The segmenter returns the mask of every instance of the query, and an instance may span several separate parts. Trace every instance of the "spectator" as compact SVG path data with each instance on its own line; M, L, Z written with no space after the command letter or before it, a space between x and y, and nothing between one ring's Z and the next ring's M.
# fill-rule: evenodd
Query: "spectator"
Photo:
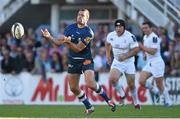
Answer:
M15 60L13 60L15 59L10 56L10 51L7 47L3 47L2 49L3 59L1 63L1 67L2 73L14 73L14 65L13 65Z
M43 47L40 47L37 52L38 52L37 55L37 57L35 61L35 73L39 73L38 74L43 72L43 70L46 72L51 72L51 65L48 53L48 49Z
M180 51L175 51L171 60L171 65L172 69L171 74L173 76L180 76Z
M102 72L103 66L102 61L102 57L98 55L94 49L91 49L92 56L93 56L94 65L95 75L95 79L97 83L99 80L99 73Z
M54 51L52 55L51 69L51 71L55 73L60 72L62 72L63 71L62 58L60 54L58 53L60 52Z
M25 55L25 62L26 60L25 66L25 70L28 72L33 73L31 74L35 73L35 62L34 51L33 53L32 49L29 49L27 48L24 53Z
M106 39L106 37L109 31L109 25L107 24L99 24L98 27L98 31L96 32L94 41L95 41L93 45L94 47L94 45L99 48L100 47L102 47L106 45L104 44Z
M174 50L176 51L180 51L180 33L175 33L175 39L174 37L175 42L175 46Z
M109 71L109 67L110 68L108 64L107 63L106 58L105 47L101 47L97 50L99 50L98 53L99 51L99 56L101 56L102 60L103 68L104 73L105 72Z
M25 63L25 57L23 51L24 50L20 47L17 47L17 51L15 59L14 66L15 73L19 73L25 70L25 65L26 61Z

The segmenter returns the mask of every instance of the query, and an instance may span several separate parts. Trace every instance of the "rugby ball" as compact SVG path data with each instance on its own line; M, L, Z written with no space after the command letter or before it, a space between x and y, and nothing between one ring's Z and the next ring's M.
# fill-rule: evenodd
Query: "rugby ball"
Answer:
M11 30L13 37L17 39L21 39L23 37L24 33L24 29L22 24L17 22L18 23L14 23L11 28Z

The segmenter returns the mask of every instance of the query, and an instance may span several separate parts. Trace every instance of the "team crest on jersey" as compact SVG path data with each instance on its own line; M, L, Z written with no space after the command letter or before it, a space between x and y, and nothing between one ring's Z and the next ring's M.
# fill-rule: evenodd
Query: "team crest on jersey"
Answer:
M137 41L136 37L132 35L133 36L131 36L134 42L138 42Z
M89 43L91 40L90 36L89 38L88 36L85 40L86 43Z
M157 43L157 37L153 37L153 43Z

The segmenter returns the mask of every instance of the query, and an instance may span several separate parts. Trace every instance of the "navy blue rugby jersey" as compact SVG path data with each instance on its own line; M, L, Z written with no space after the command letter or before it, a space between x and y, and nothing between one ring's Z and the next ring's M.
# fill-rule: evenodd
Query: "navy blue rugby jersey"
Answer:
M78 44L79 41L82 41L86 46L86 48L85 48L81 51L77 53L78 52L75 52L71 49L69 49L69 52L68 57L74 59L92 59L91 51L90 47L91 49L91 41L93 40L94 36L94 34L92 30L89 26L86 26L82 28L79 28L76 23L74 24L72 24L66 27L64 31L64 35L66 36L70 36L71 38L71 42L76 43L74 44Z

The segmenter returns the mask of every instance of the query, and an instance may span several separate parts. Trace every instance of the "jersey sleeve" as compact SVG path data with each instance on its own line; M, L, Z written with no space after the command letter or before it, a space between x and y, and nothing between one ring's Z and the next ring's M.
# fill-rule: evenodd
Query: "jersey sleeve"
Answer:
M132 49L139 46L135 36L133 35L131 35L130 40L131 38L130 42L131 40L130 45L130 49Z
M66 37L69 36L69 27L71 26L67 26L64 31L64 34Z
M82 37L81 41L86 45L88 45L94 38L94 32L89 28L88 28L85 33L86 34Z
M112 39L110 34L108 34L106 39L107 43L112 43L110 42L111 40Z

